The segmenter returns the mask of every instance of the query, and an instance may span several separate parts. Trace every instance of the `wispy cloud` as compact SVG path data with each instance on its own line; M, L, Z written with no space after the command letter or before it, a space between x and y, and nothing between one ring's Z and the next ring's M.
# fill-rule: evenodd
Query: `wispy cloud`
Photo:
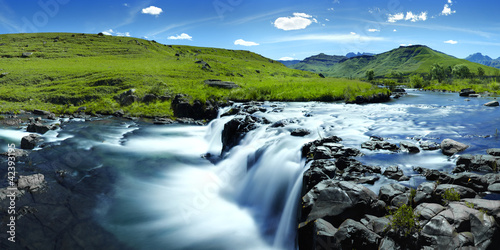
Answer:
M185 33L182 33L182 34L174 36L170 36L166 39L173 40L192 40L192 37L189 35Z
M258 46L259 44L255 42L247 41L246 41L242 39L239 39L234 42L235 45L248 46Z
M450 40L446 41L443 42L445 43L450 44L454 44L453 45L458 43L458 41Z
M117 32L112 29L108 29L108 30L102 32L103 34L113 36L111 35L120 36L124 36L129 37L131 36L130 32Z
M227 23L227 24L234 25L239 25L255 21L268 20L272 17L274 17L278 14L291 11L290 10L290 8L286 8L282 9L270 12L259 14L251 16L244 17Z
M149 37L154 37L161 34L176 28L181 28L185 29L186 26L198 24L206 23L206 22L220 19L216 16L208 18L207 18L189 21L187 22L178 23L169 25L165 27L160 30L155 31L148 34L146 35Z
M287 31L294 30L299 30L307 28L310 25L314 22L317 23L316 19L312 18L312 16L304 13L293 13L293 17L287 16L289 17L280 17L275 20L274 25L276 28Z
M380 32L380 30L378 29L368 29L368 32Z
M278 60L283 61L288 61L295 60L295 58L291 57L282 57Z
M403 20L408 21L414 22L421 21L425 21L428 19L427 16L427 12L422 12L419 14L414 14L414 13L410 11L406 13L406 17L404 13L390 14L388 14L388 17L387 22L392 23Z
M283 42L304 41L321 41L326 42L347 43L354 43L358 42L360 43L378 41L382 41L386 39L382 37L366 36L357 34L353 32L350 34L314 34L294 36L283 37L267 43L279 43Z
M147 14L155 16L159 16L163 11L161 8L154 6L149 6L149 7L142 9L141 13L143 14Z

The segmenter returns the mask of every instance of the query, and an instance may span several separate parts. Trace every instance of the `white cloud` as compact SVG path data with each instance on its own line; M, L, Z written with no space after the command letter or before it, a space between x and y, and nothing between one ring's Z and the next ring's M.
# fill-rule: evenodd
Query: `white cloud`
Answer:
M325 19L325 21L331 21L329 19Z
M114 31L113 29L111 29L101 32L102 33L105 35L109 35L110 36L114 35L119 36L125 36L129 37L131 36L130 32L124 32L126 33L118 32Z
M452 4L452 0L448 0L448 3L451 4Z
M246 41L242 39L239 39L234 42L235 45L248 46L256 46L260 44L254 42L248 41Z
M131 37L130 32L127 32L123 33L117 32L116 35L119 36L123 36L130 37L130 35Z
M295 58L291 57L283 57L278 60L283 61L288 61L295 60Z
M185 33L180 34L182 35L170 36L166 39L173 40L192 40L192 37L189 35Z
M150 6L150 7L142 9L142 14L147 14L157 16L158 16L164 11L161 8L153 6Z
M403 20L408 21L414 22L421 21L426 21L428 17L427 16L427 12L422 12L419 14L414 14L414 13L410 11L406 13L406 17L404 14L405 13L398 13L393 15L389 14L388 15L388 19L387 21L391 23L395 23L395 22Z
M458 42L459 41L449 40L448 41L444 41L444 43L451 44L457 44Z
M329 8L326 10L330 11L334 11L334 8Z
M397 29L394 29L393 32L397 32Z
M457 12L455 11L450 9L452 8L450 6L452 5L445 4L444 7L443 12L442 10L441 15L447 16L453 14Z
M368 29L369 32L380 32L380 30L378 29Z
M388 15L388 22L393 23L395 23L396 22L404 19L404 14L402 13L398 13L393 15L389 14Z
M351 35L356 35L356 33L354 32L350 32Z
M412 44L400 44L400 46L407 47L408 46L412 46Z
M128 3L124 3L123 6L128 7L129 7L129 4Z
M317 23L316 19L312 18L312 16L304 13L293 13L293 17L280 17L275 20L274 25L276 28L281 29L287 31L304 29L314 22Z

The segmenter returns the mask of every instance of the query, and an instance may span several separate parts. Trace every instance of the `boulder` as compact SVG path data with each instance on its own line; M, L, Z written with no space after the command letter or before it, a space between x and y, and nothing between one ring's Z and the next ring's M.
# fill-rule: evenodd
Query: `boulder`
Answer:
M400 181L405 181L410 179L409 177L405 176L402 170L397 166L388 166L383 173L383 175L388 177L388 178Z
M435 150L440 149L440 144L439 144L435 142L425 141L420 143L420 148L421 146L422 150Z
M377 234L383 234L386 230L390 224L390 220L386 217L379 217L371 215L366 215L361 221L368 229L376 233Z
M131 89L129 90L124 92L119 95L115 96L114 99L122 106L128 106L135 102L139 100L139 99L135 94L136 90L135 89Z
M237 145L246 133L257 128L258 127L255 120L250 116L245 116L245 118L235 118L231 120L225 124L223 129L221 138L223 146L222 153L229 151L233 147Z
M500 106L500 103L497 101L493 101L489 102L483 105L489 107L493 107Z
M201 120L205 119L210 120L217 118L219 105L214 100L208 100L203 103L199 100L194 100L191 105L191 97L181 94L177 94L172 101L171 106L176 117L181 117L192 118L196 120Z
M408 191L410 189L398 183L394 183L392 184L387 184L381 187L379 193L379 199L389 204L391 200L398 195L402 194Z
M32 132L42 134L44 134L50 130L54 130L57 129L57 126L53 125L44 125L38 122L34 123L30 123L27 127L27 132Z
M471 214L479 215L477 214L481 213L477 210L469 207L464 204L457 202L451 202L445 210L441 211L438 215L446 219L450 224L454 226L454 227L457 232L461 232L470 231L470 223L469 218Z
M415 204L420 204L426 202L434 202L434 201L438 202L441 200L440 198L436 200L433 195L435 188L436 190L437 184L434 182L424 182L417 187L415 196L413 200L414 200Z
M162 125L171 124L175 122L171 119L169 118L157 117L153 120L153 124L160 125Z
M34 109L32 113L36 115L40 115L42 116L51 114L51 112L43 110L38 109Z
M156 95L152 94L147 94L143 96L142 101L142 102L147 103L149 103L154 102L158 100L158 97Z
M204 83L205 84L211 87L214 87L226 89L232 89L241 87L233 82L227 81L218 80L210 79L209 80L205 80Z
M500 148L491 148L493 149L488 149L487 152L487 154L494 156L499 156L500 158Z
M302 217L301 221L307 222L322 218L333 224L334 226L338 225L347 218L357 219L361 219L364 215L373 213L372 205L377 201L377 197L375 193L362 185L346 181L324 180L312 188L307 194L302 197Z
M470 225L471 231L474 236L474 240L475 246L481 249L497 249L500 244L500 233L498 224L492 216L482 213L477 214L470 214Z
M463 151L469 147L468 145L455 141L451 139L444 139L441 143L441 149L443 153L444 154L450 156L456 153Z
M466 97L468 97L472 94L476 94L477 93L473 90L469 88L465 89L462 89L459 94L459 96Z
M421 167L414 167L413 170L421 174L428 180L434 181L439 179L440 173L438 170L433 169L429 169Z
M311 132L310 130L302 128L297 128L299 129L294 129L291 133L292 136L302 137L310 134Z
M303 224L299 225L298 233L299 235L298 244L299 242L299 249L313 249L317 250L324 249L332 249L334 245L334 236L337 231L335 227L325 220L321 219L318 219L308 224Z
M500 158L492 155L475 155L465 154L460 156L457 160L456 164L459 171L465 171L489 172L498 171L498 166L500 166Z
M1 154L2 156L9 157L14 157L16 162L24 159L29 155L28 152L22 149L15 148L12 152L5 152Z
M289 119L285 119L274 122L274 123L269 127L274 128L284 127L290 124L294 124L300 122L298 121L300 120L291 118Z
M452 225L444 218L440 216L435 216L428 222L424 225L421 231L422 236L427 239L433 249L453 249L458 246L458 238L455 242L454 236L458 234L457 233Z
M302 157L313 158L316 152L316 148L321 146L327 149L331 152L332 146L327 144L330 143L338 143L343 140L342 139L336 136L333 136L329 137L313 141L306 144L302 147ZM276 124L275 122L271 127Z
M351 219L346 219L340 226L334 236L335 242L334 249L377 249L381 240L380 236L367 228L361 223Z
M385 141L368 141L363 143L362 142L361 148L363 148L371 150L381 150L398 151L399 148L398 148L396 144L393 144L389 142Z
M442 205L434 203L422 203L415 208L414 212L418 217L418 219L426 224L427 222L445 209Z
M470 188L465 187L453 184L441 184L436 187L436 188L434 192L435 197L438 198L442 197L446 190L452 189L460 195L460 198L475 198L476 194L476 192Z
M22 57L27 58L32 56L34 54L31 52L24 52L23 54L22 52Z
M31 192L34 192L40 190L43 186L45 181L44 179L44 175L42 174L33 174L35 175L23 176L19 176L19 178L17 182L17 185L18 189L26 189Z
M39 143L43 141L39 135L35 134L30 134L27 136L22 137L21 144L21 149L34 149L37 145Z
M400 150L403 151L414 154L420 152L420 149L414 144L410 142L400 142Z
M325 160L316 160L312 162L310 167L303 175L303 189L302 196L308 192L316 185L322 181L335 178L336 172L335 161Z

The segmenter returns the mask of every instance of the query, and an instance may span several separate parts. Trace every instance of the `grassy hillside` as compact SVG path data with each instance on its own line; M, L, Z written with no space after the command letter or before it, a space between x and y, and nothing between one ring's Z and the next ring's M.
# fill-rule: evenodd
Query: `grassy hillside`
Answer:
M433 64L438 63L445 67L461 64L467 65L471 71L476 72L478 67L482 67L485 71L486 75L496 75L500 70L453 57L431 49L425 46L416 45L414 46L401 47L384 53L372 56L362 56L344 60L322 71L323 74L334 77L343 77L364 78L366 71L373 69L376 77L385 77L392 73L399 73L405 75L409 75L415 73L428 73ZM318 72L316 69L314 72Z
M332 56L321 53L317 55L306 58L302 61L296 64L287 66L291 68L318 73L328 72L333 66L348 58L344 56Z
M150 41L127 37L115 37L91 34L44 33L40 34L12 34L0 35L0 111L16 111L20 109L31 110L35 108L45 109L58 113L72 113L80 106L86 106L88 112L103 113L112 113L121 109L130 115L143 116L166 116L173 115L170 106L172 97L179 93L187 94L202 101L207 99L232 100L281 100L286 101L337 100L356 95L366 96L386 90L375 89L368 83L340 79L322 78L316 74L287 68L282 64L251 52L184 46L169 46ZM114 97L130 89L135 89L139 99L148 94L155 94L160 99L152 103L137 101L127 106L120 105ZM204 84L205 79L217 79L234 82L242 87L237 89L223 89L211 87Z

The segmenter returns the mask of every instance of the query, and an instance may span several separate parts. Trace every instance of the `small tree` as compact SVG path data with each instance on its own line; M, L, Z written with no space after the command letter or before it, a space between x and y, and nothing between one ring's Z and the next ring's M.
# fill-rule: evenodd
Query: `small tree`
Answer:
M423 88L424 86L423 81L423 77L420 75L412 75L410 78L410 83L413 88Z
M469 77L471 74L470 69L464 64L454 65L452 72L455 77L463 79Z
M430 71L431 79L436 79L440 83L445 79L446 75L445 70L441 65L436 63L432 66Z
M371 69L367 71L366 72L365 74L368 81L373 81L374 79L374 71L375 70Z
M482 67L478 67L477 74L479 78L483 79L483 78L485 74L485 72L483 68Z

